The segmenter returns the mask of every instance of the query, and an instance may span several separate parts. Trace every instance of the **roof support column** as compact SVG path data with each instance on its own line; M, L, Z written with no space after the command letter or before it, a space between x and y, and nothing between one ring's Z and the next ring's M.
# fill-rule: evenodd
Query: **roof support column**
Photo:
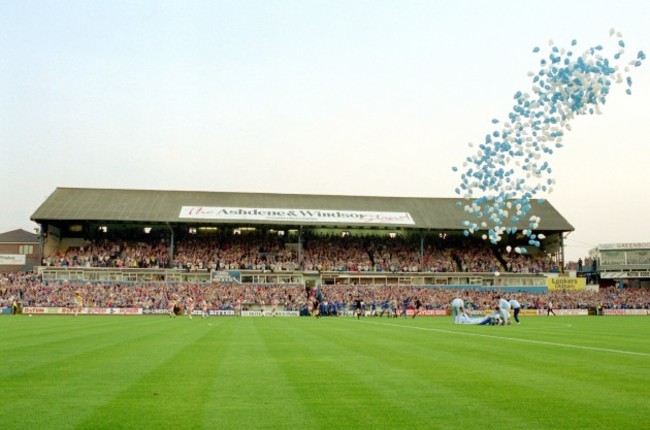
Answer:
M560 259L559 263L560 269L560 273L564 273L564 234L560 233Z
M170 231L169 252L169 262L168 267L171 267L172 261L173 263L174 253L174 242L175 240L174 235L174 231L170 224L166 223Z
M420 272L424 271L424 235L422 231L420 231L420 266L419 270Z
M300 225L299 228L298 243L297 258L298 270L303 270L302 267L301 253L302 243L302 225Z

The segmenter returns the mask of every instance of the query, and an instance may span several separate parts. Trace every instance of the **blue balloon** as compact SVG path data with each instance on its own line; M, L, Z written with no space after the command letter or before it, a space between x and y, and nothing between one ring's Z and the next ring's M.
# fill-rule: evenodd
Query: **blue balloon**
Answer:
M574 58L573 51L566 51L551 43L547 58L540 58L538 72L529 74L532 78L532 92L517 91L514 95L516 102L502 128L486 134L477 154L467 157L464 166L468 166L461 175L461 183L455 190L457 194L465 193L464 197L474 201L471 205L464 205L466 212L483 221L482 225L489 225L489 240L499 242L502 233L514 234L518 231L516 225L506 225L507 221L515 224L531 210L530 200L537 197L540 204L544 201L538 194L552 191L551 185L555 182L550 176L553 172L548 158L554 154L554 149L562 149L565 132L570 130L570 121L579 115L600 113L599 107L605 104L612 86L620 82L618 71L626 68L619 64L624 52L625 44L618 33L618 50L609 58L602 45L593 46L580 56ZM638 51L635 59L628 64L638 67L647 59L644 51ZM467 237L480 229L474 222L463 232ZM631 95L632 77L626 74L623 80L627 85L626 93ZM543 235L533 236L529 238L530 245L539 246ZM500 120L494 117L492 124L500 124ZM537 228L540 217L530 227ZM573 38L570 46L577 46L577 41ZM539 53L541 48L535 47L532 52ZM532 231L526 230L526 236L530 236ZM509 210L503 210L507 201ZM510 209L516 210L516 214L510 213Z

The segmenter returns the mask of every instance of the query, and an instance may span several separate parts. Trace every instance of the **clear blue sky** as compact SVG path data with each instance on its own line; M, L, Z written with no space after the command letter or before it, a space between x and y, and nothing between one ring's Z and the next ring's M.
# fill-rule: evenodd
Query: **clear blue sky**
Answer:
M650 1L407 1L44 1L4 0L0 7L0 232L21 228L32 231L31 214L57 186L110 188L436 197L452 197L460 179L451 169L472 152L467 143L479 143L493 128L490 119L507 117L515 91L530 91L528 72L535 69L539 58L531 53L534 46L567 45L576 38L581 49L600 44L614 47L608 31L613 27L622 32L629 51L650 50ZM599 243L649 241L650 229L647 224L650 144L645 126L650 123L650 64L633 71L633 96L626 96L623 85L614 87L602 115L577 118L551 163L557 183L548 199L576 229L567 240L567 257L576 260Z

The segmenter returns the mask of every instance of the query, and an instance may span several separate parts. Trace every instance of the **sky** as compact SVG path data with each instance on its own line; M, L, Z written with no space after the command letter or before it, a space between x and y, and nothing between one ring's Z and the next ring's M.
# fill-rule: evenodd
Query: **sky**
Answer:
M530 71L537 70L539 54L533 54L533 47L568 46L574 38L582 50L601 44L607 52L616 52L609 28L622 32L628 54L650 50L650 2L643 0L598 1L592 0L528 2L501 0L397 1L373 0L218 1L58 1L7 0L0 2L0 232L38 227L29 218L56 187L454 198L460 174L451 170L475 151L468 144L479 144L494 128L492 118L508 118L516 91L531 91ZM646 125L650 124L650 63L632 70L632 96L625 93L626 85L613 86L601 114L576 117L562 147L550 160L556 185L546 198L575 229L565 240L566 259L575 261L600 243L650 242L648 185L650 146Z

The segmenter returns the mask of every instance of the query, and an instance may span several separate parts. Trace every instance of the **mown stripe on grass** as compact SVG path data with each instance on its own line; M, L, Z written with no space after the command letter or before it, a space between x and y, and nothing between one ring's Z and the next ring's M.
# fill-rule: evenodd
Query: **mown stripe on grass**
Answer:
M470 380L468 388L483 393L484 398L489 400L486 407L507 410L514 417L524 414L529 416L526 426L540 428L554 427L555 423L548 417L556 417L558 413L574 415L573 421L579 428L598 427L605 423L615 426L625 423L632 424L648 418L648 398L642 394L643 387L650 383L646 356L599 355L595 362L594 355L585 356L585 351L569 349L563 350L549 349L545 342L520 343L501 342L501 336L495 343L495 335L489 335L472 337L460 336L453 330L414 326L415 322L400 321L392 323L384 323L371 321L365 321L381 330L386 330L385 335L392 336L395 330L408 331L401 336L411 338L411 333L424 334L424 339L434 338L437 350L449 348L449 339L456 339L458 354L454 361L463 368L478 369ZM576 357L586 357L579 370L571 365ZM513 398L529 403L519 409L520 403L512 403ZM543 358L535 365L532 360L538 356ZM479 351L481 355L472 357L472 351ZM442 362L447 363L451 360L448 356ZM463 376L462 370L456 375Z
M597 347L562 343L529 339L514 337L494 335L489 334L464 331L457 331L437 328L406 325L378 322L368 322L368 324L375 324L395 327L399 327L404 329L430 331L439 333L454 334L465 336L480 337L508 341L535 344L565 348L579 349L597 352L601 352L628 355L633 355L645 357L650 357L650 353Z
M431 348L429 339L410 339L385 333L378 333L376 329L355 321L353 329L339 325L331 319L322 321L307 320L304 324L288 326L284 337L295 338L301 359L291 356L283 357L282 365L285 372L305 399L315 420L310 424L316 428L357 428L365 426L372 428L383 428L408 424L410 428L448 428L458 414L472 414L483 402L479 392L460 388L458 381L466 370L453 364L443 364L450 355L447 351L437 351ZM508 422L509 413L494 409L482 412L491 418ZM441 408L436 405L451 403L452 407Z
M215 366L216 374L207 397L211 407L203 416L204 428L234 429L251 428L260 429L309 428L310 420L309 412L304 406L304 399L287 380L285 375L278 366L279 357L283 354L295 354L296 352L289 339L280 336L279 327L289 324L299 324L303 322L295 319L257 319L238 318L229 320L221 326L220 330L210 333L218 340L222 353L222 358ZM269 347L268 338L272 339L279 345L283 343L282 352Z
M14 416L21 411L37 408L37 413L27 415L21 414L21 428L73 428L84 427L103 428L103 421L92 419L94 412L108 404L153 367L166 360L186 344L177 339L179 325L173 326L176 321L155 317L138 319L118 318L111 319L112 330L106 332L106 317L86 317L78 319L90 337L79 337L73 329L70 336L63 330L57 345L50 356L41 355L39 365L33 365L21 375L20 382L0 409ZM93 325L98 321L100 336L96 335ZM119 417L123 411L114 410L108 414ZM193 330L188 333L188 341Z
M206 400L216 374L215 368L221 357L212 334L213 329L205 320L181 318L174 319L158 318L161 329L157 331L156 337L151 344L143 346L142 357L148 364L125 379L118 395L96 409L93 414L80 424L78 428L105 428L109 429L126 428L201 428L202 417L207 406Z

